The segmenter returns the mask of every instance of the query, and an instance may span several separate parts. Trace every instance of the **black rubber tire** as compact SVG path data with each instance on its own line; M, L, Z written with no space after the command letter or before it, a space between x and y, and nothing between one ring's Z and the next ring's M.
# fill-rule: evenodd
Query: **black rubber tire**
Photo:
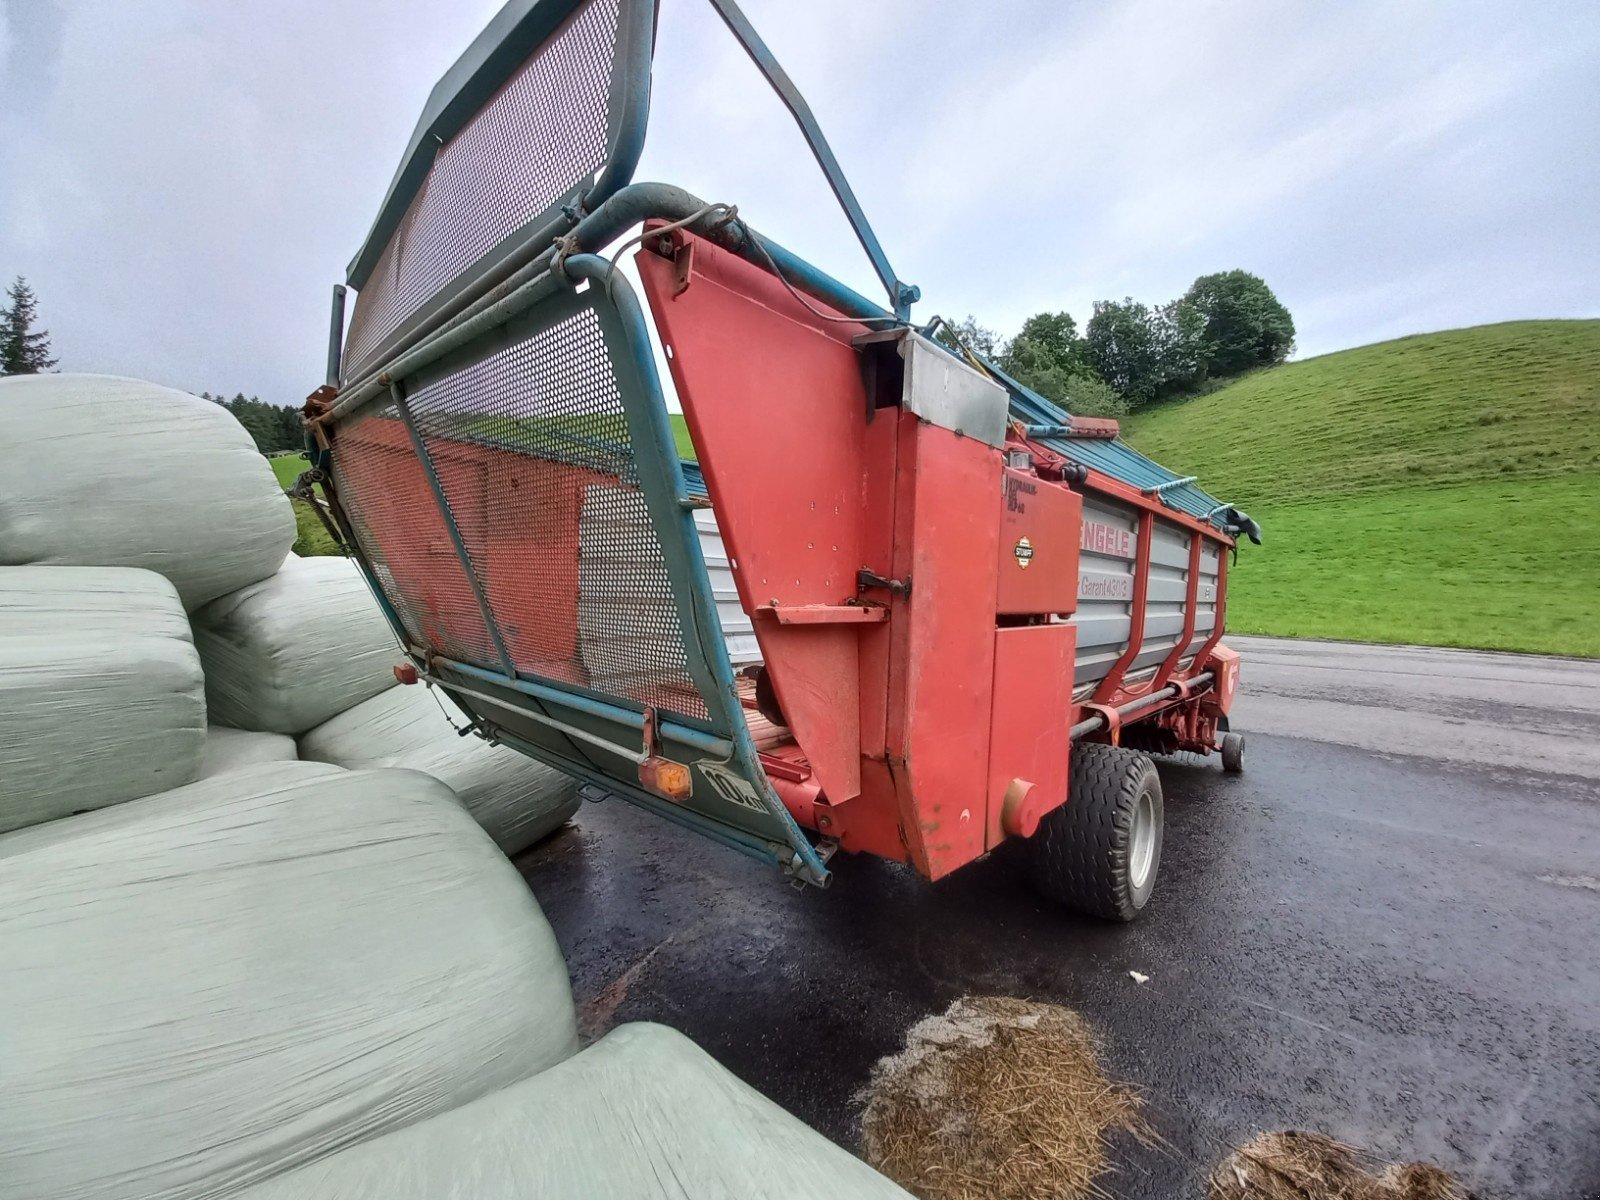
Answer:
M1150 899L1158 873L1164 823L1161 784L1155 765L1146 754L1098 743L1077 743L1071 749L1068 801L1044 816L1036 833L1026 843L1030 871L1035 887L1045 896L1079 912L1112 921L1131 922ZM1151 797L1155 830L1152 860L1142 886L1134 887L1130 871L1131 829L1134 812L1145 793Z
M1245 742L1243 735L1229 732L1224 734L1220 749L1222 768L1227 773L1241 773L1243 769L1243 757Z

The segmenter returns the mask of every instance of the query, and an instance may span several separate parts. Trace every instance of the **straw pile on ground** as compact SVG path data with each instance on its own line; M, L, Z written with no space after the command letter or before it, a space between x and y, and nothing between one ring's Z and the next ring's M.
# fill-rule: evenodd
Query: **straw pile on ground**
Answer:
M912 1027L904 1052L880 1061L865 1092L864 1149L868 1162L924 1200L1072 1200L1099 1192L1093 1180L1107 1167L1106 1134L1119 1128L1146 1137L1136 1095L1102 1076L1093 1032L1075 1012L1053 1005L1000 997L967 997Z
M1295 1131L1262 1133L1235 1151L1216 1168L1209 1181L1209 1200L1467 1200L1467 1193L1448 1172L1424 1163L1377 1165L1353 1147L1320 1134Z

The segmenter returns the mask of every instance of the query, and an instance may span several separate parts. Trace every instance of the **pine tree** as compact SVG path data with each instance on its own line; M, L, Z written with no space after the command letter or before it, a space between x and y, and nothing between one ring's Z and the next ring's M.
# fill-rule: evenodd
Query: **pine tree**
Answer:
M50 341L47 331L33 329L37 319L37 298L23 277L19 276L7 291L9 305L0 309L0 375L35 374L50 370L58 362L50 356Z

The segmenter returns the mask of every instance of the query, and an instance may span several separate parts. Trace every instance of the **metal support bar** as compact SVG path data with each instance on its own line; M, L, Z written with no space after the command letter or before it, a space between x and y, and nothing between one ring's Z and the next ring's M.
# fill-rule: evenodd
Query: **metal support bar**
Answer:
M1197 617L1203 542L1202 536L1196 533L1190 533L1190 550L1186 574L1185 622L1179 637L1167 659L1163 662L1151 684L1152 691L1162 688L1176 671L1193 639Z
M448 499L437 476L430 453L416 425L403 389L397 383L390 386L390 392L421 464L464 573L479 608L482 620L508 677L514 677L517 670L505 644L454 518Z
M1130 601L1130 624L1127 647L1099 685L1091 698L1098 703L1104 703L1114 695L1143 648L1144 635L1149 596L1151 551L1154 516L1149 510L1142 510L1138 516L1136 553L1133 573L1134 593Z
M342 349L347 289L340 283L333 286L327 361L326 384L331 387L337 387L342 367Z
M606 752L641 764L648 756L638 750L629 748L608 740L601 736L561 721L546 714L528 709L518 709L519 714L554 730L575 741L580 741ZM504 708L505 700L484 691L446 680L435 674L427 673L422 677L450 692L463 694Z
M584 764L568 760L495 727L491 725L491 741L502 743L542 762L560 758L559 769L626 801L738 851L760 860L782 866L790 866L789 847L747 837L690 810L652 796L640 789L626 789L617 781L603 775Z
M896 316L903 320L908 318L911 304L920 298L920 289L899 280L889 262L808 104L734 0L709 0L714 8L793 116L888 294Z
M1118 707L1114 710L1124 721L1165 700L1179 696L1187 689L1192 694L1209 685L1214 680L1214 673L1207 671L1186 680L1179 684L1170 685L1159 692L1148 695ZM1075 741L1103 727L1106 723L1104 716L1095 715L1072 726L1069 739Z
M1214 625L1207 640L1194 657L1193 666L1203 666L1224 635L1227 599L1227 583L1229 568L1229 556L1225 549L1219 548L1218 557L1218 573L1216 583L1216 599L1214 605Z
M434 665L467 677L508 687L552 704L643 730L643 713L525 679L511 679L480 667L436 655L431 659ZM675 741L714 756L725 758L733 753L733 743L726 738L664 719L659 721L659 733L663 739ZM447 688L454 686L449 679L439 679L440 684Z
M1194 483L1198 480L1198 476L1191 475L1187 477L1176 478L1142 489L1142 493L1146 495L1160 495L1167 489L1183 485Z

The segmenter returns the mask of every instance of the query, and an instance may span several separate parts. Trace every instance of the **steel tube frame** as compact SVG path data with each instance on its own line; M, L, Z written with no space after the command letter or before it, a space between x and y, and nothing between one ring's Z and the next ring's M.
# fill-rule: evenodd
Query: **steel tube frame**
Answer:
M615 781L601 774L591 766L532 745L521 738L494 727L491 734L491 742L504 744L530 757L544 760L555 759L560 761L560 769L612 795L617 795L652 813L737 851L793 871L796 867L796 857L782 853L790 848L751 837L742 837L726 827L701 817L696 813L655 797L639 788L623 792ZM825 876L819 883L826 887L832 876Z
M326 386L337 387L342 367L342 354L347 288L342 284L334 284L332 291L332 302L330 320L329 341L327 353Z
M432 663L454 673L486 682L507 686L539 700L642 731L645 719L642 712L532 680L502 675L487 669L434 654ZM657 723L662 739L677 742L712 755L726 757L732 754L735 745L729 739L664 718ZM432 674L432 678L446 688L453 687L451 681Z
M1144 709L1180 695L1185 687L1193 691L1210 684L1214 679L1214 673L1206 671L1183 681L1183 687L1172 684L1158 692L1141 697L1115 709L1121 718L1142 714ZM1095 715L1072 726L1069 734L1070 740L1076 741L1106 725L1104 716Z
M920 289L901 281L893 269L807 102L734 0L710 0L711 4L794 118L887 293L896 316L902 320L908 319L911 304L920 298Z
M393 379L408 377L445 354L506 321L551 294L559 279L550 273L559 252L556 246L545 246L537 252L531 242L522 250L535 256L408 347L398 351L344 388L328 414L334 420L342 419L385 392ZM727 221L709 212L688 226L691 231L705 237L765 270L771 270L767 258L796 289L865 324L900 324L895 316L736 219ZM648 220L681 221L709 206L682 188L658 183L640 183L623 188L573 227L568 236L579 252L595 252Z
M396 382L390 388L392 399L408 433L415 453L422 467L460 564L478 607L487 632L508 677L515 677L515 667L453 515L453 510L436 472L430 451L416 425L402 383Z
M669 423L643 309L627 280L614 274L611 262L591 254L576 254L552 261L552 269L430 339L389 367L387 391L398 408L503 666L503 675L436 658L431 660L446 669L527 693L545 703L571 703L572 694L559 685L536 689L519 679L450 509L427 447L409 411L405 390L411 383L479 360L517 332L517 323L545 320L529 311L542 302L554 302L585 281L603 295L605 303L573 297L565 305L584 304L598 317L618 380L640 487L661 545L686 653L686 664L714 728L728 732L717 747L720 757L738 773L792 852L791 869L808 882L825 885L830 873L808 837L771 787L749 733L715 605ZM635 788L612 781L619 794L636 801ZM751 830L749 844L765 846L763 835ZM625 726L643 728L640 713ZM738 842L741 832L730 826L726 834ZM613 720L619 708L596 712Z

